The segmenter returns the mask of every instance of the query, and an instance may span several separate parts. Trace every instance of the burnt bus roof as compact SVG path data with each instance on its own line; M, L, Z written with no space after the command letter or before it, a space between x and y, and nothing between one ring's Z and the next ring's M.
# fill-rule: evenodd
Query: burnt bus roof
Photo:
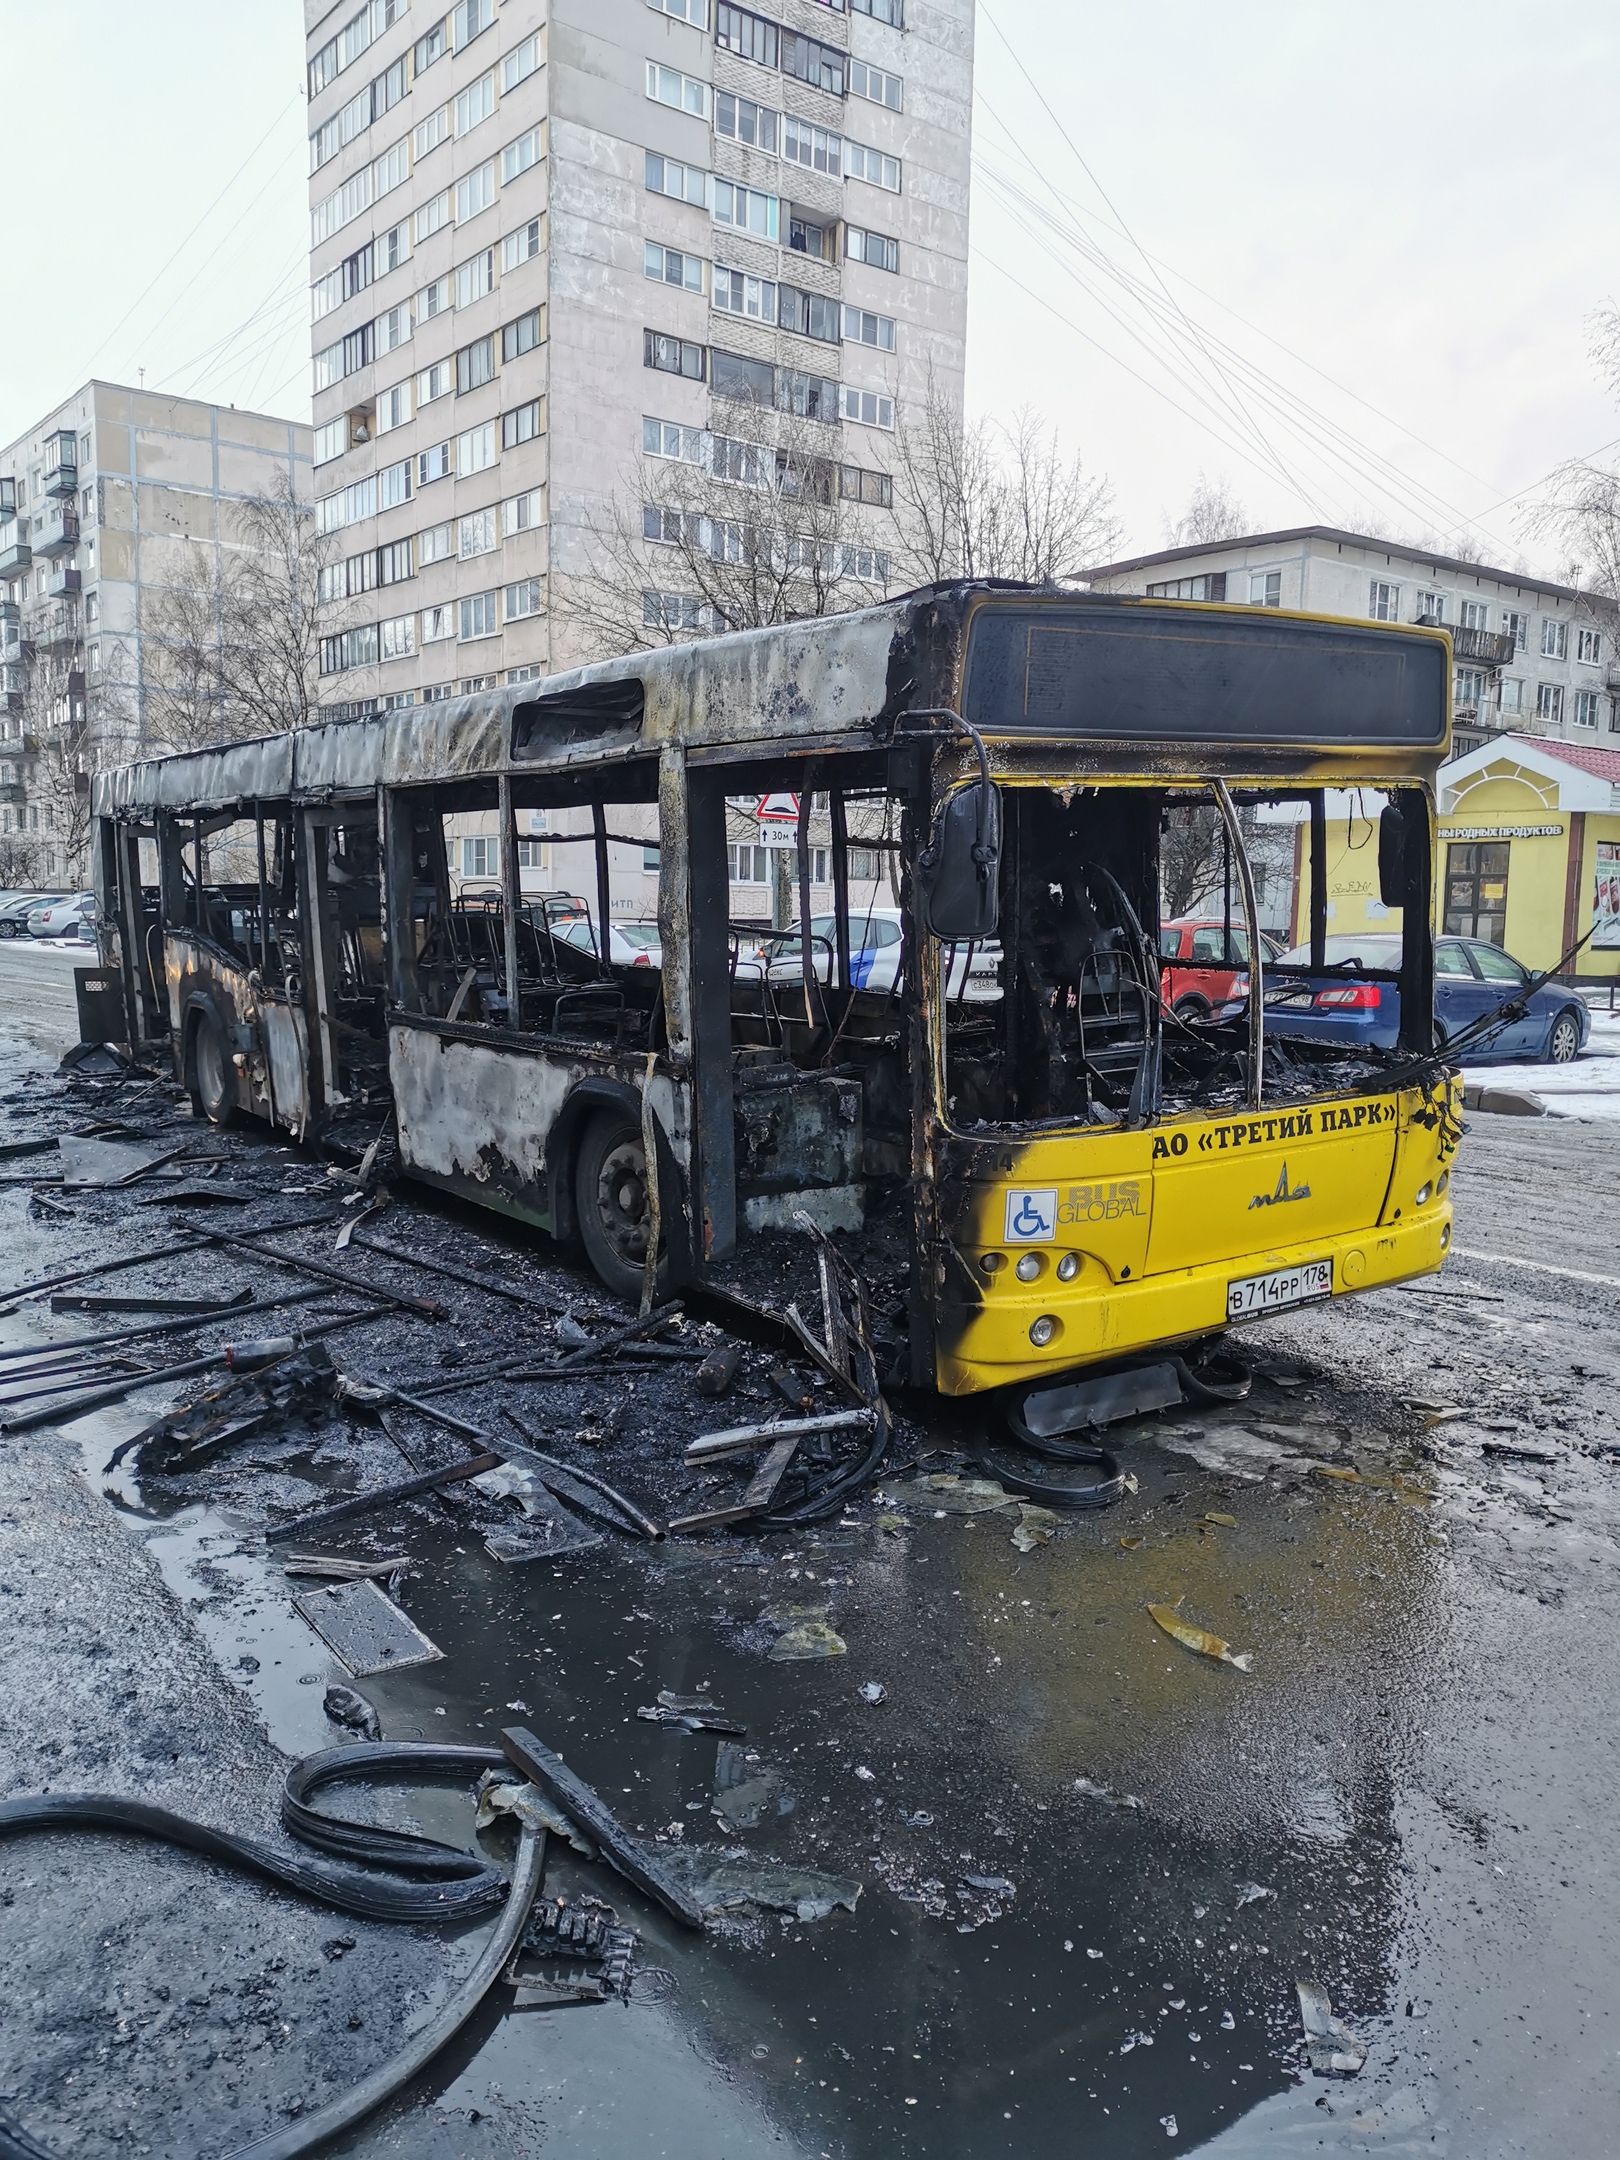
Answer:
M982 580L930 586L860 611L652 650L480 694L109 769L93 777L91 806L98 816L360 795L376 787L564 773L679 743L723 760L870 748L907 709L952 707L1004 749L997 766L1012 775L1056 762L1095 772L1105 744L1110 772L1239 771L1312 779L1353 772L1431 778L1448 748L1451 648L1445 632L1207 603L1159 601Z

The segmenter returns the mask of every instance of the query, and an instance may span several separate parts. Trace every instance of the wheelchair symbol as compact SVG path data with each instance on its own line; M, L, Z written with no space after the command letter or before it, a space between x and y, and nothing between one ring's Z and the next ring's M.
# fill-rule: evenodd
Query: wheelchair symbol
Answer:
M1055 1235L1057 1193L1053 1190L1009 1191L1006 1200L1005 1237L1006 1242L1051 1242Z

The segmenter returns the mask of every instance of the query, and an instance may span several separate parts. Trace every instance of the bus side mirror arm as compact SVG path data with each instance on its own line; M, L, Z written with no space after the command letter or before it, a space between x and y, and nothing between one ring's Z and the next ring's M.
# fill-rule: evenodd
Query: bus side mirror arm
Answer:
M950 708L925 708L904 710L882 729L888 740L914 722L919 732L932 731L928 724L943 722L970 738L981 768L978 782L953 792L939 807L928 843L917 855L916 878L924 923L935 937L952 942L977 942L995 935L999 917L1000 830L998 797L991 777L987 750L980 732Z

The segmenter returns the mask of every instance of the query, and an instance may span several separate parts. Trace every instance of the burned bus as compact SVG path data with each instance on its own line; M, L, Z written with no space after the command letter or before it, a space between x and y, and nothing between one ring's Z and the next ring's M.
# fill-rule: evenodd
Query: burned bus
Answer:
M387 1095L406 1173L575 1244L613 1289L734 1274L750 1240L810 1224L886 1253L906 1296L905 1378L960 1395L1210 1338L1250 1318L1436 1271L1449 1244L1455 1082L1434 1054L1431 933L1434 785L1448 735L1449 645L1440 631L962 581L844 616L710 638L483 694L132 765L94 778L95 870L108 966L120 970L133 1045L167 1058L208 1118L262 1117L302 1138ZM582 888L596 925L612 923L609 848L628 821L656 834L658 963L623 964L606 934L571 940L521 891L517 837L533 811L573 814ZM1188 845L1202 849L1203 906L1259 961L1262 856L1314 961L1279 990L1255 963L1207 1017L1174 1010L1159 944L1171 868L1185 887ZM782 792L824 807L831 914L813 918L808 815L800 818L789 864L801 934L764 961L732 914L727 805ZM1326 801L1344 789L1364 805L1380 932L1368 959L1327 959ZM850 900L853 834L890 876L900 928L886 981L862 967ZM1392 1040L1346 1048L1290 1029L1302 997L1381 997L1400 1017ZM498 887L470 896L452 880L446 833L472 812L499 819Z

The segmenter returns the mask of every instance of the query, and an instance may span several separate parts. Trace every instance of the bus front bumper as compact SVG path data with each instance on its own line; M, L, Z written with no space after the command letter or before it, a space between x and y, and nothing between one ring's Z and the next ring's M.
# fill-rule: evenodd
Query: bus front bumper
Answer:
M937 1335L936 1386L943 1394L966 1395L1034 1379L1054 1379L1073 1368L1172 1347L1292 1310L1438 1272L1451 1242L1450 1200L1436 1200L1407 1220L1309 1243L1122 1282L1089 1264L1073 1283L1063 1284L1050 1274L1031 1286L1016 1281L1008 1269L976 1303L942 1302ZM1329 1271L1327 1293L1300 1297L1233 1318L1229 1302L1234 1284L1290 1275L1325 1261ZM1045 1330L1041 1323L1053 1323L1045 1343L1031 1339Z

